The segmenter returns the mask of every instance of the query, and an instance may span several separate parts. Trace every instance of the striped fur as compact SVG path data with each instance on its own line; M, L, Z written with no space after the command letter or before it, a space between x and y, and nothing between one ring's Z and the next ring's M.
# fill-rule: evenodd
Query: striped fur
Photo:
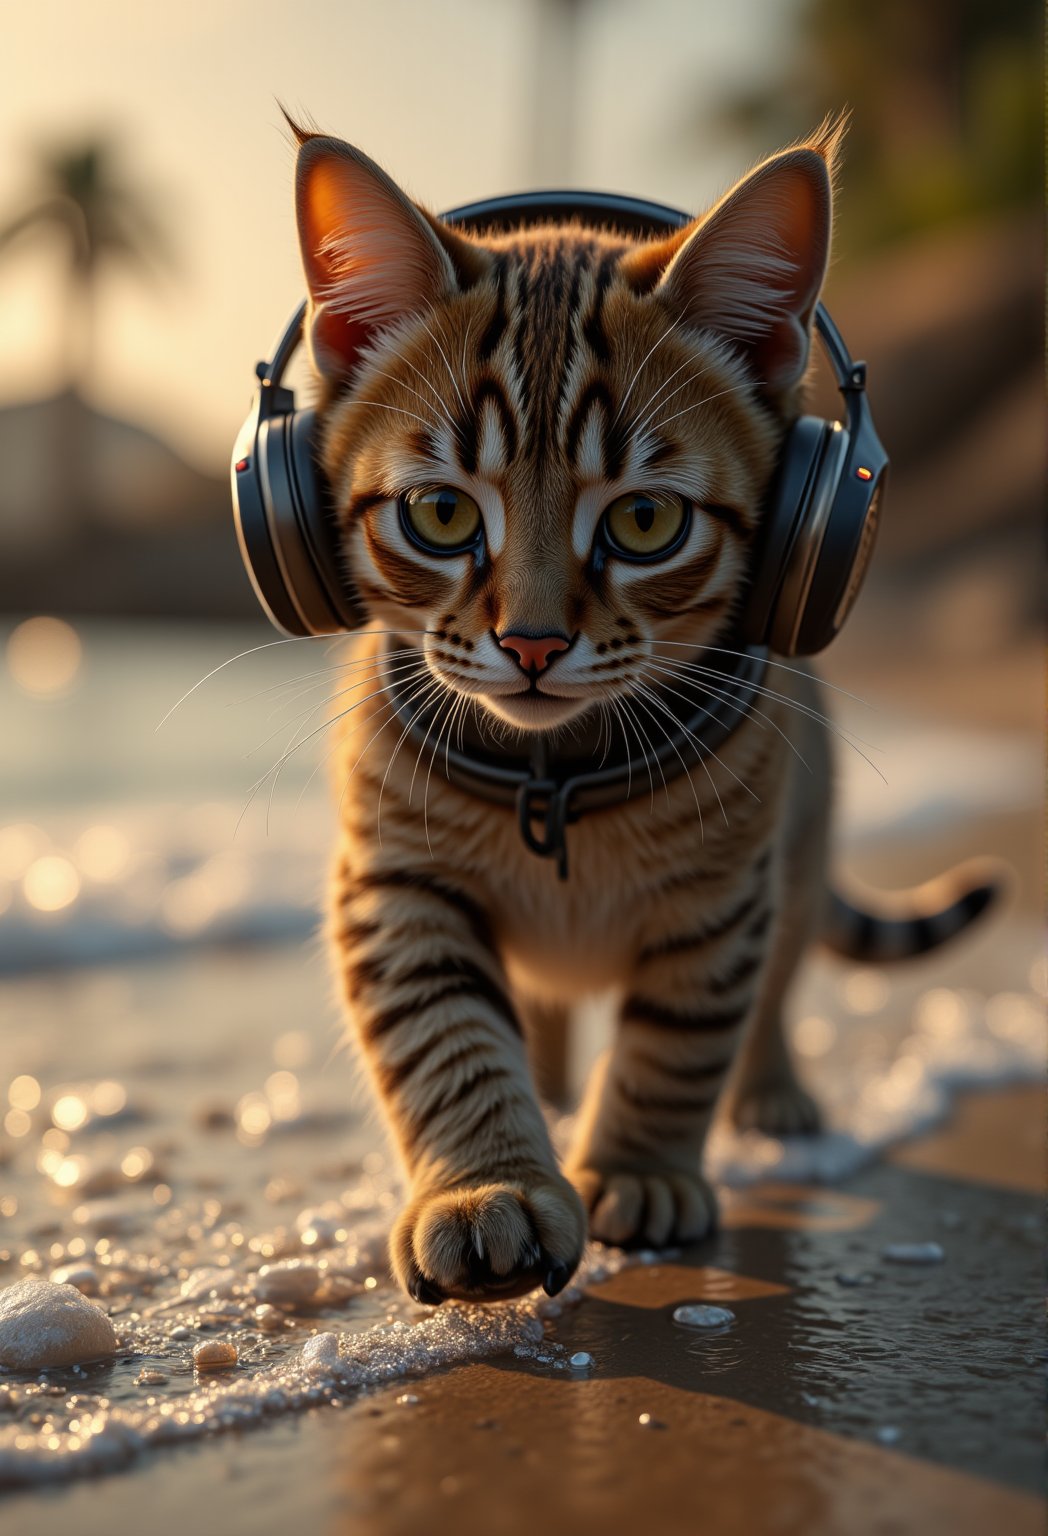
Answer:
M673 700L716 699L719 680L692 664L731 625L779 443L799 407L811 316L829 250L830 174L840 128L832 127L761 166L708 215L668 241L645 243L575 224L463 237L419 209L356 150L301 132L297 196L321 399L322 462L335 494L346 560L378 630L397 635L399 682L435 708L430 745L408 750L385 688L378 633L357 637L347 659L335 777L342 831L331 900L331 939L350 1020L407 1175L408 1199L390 1240L395 1275L417 1300L511 1295L542 1283L552 1294L568 1281L588 1231L611 1242L653 1244L702 1238L715 1220L714 1198L698 1172L704 1137L729 1073L735 1116L774 1129L814 1127L817 1111L795 1081L779 1028L782 996L822 913L830 766L815 682L785 670L714 761L571 828L573 878L564 884L523 846L513 813L466 797L440 771L443 744L478 719L507 737L568 728L658 744ZM551 1060L535 1031L556 1030L577 998L608 988L621 999L615 1041L589 1086L565 1172L558 1166L533 1086L530 1059ZM597 540L603 512L618 495L650 491L686 499L693 512L681 547L648 565L619 559ZM444 485L468 494L481 510L484 542L463 554L428 554L405 531L403 498ZM546 672L527 675L498 637L525 634L568 639Z

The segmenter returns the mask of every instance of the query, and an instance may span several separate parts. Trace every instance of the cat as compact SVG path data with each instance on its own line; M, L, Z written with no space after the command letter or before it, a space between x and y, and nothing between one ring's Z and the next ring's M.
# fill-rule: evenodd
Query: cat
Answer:
M820 936L857 957L914 952L958 931L988 900L986 888L961 889L933 918L879 921L828 895L825 872L831 787L829 733L816 680L800 667L770 671L758 703L712 757L572 826L570 878L525 846L515 813L452 784L441 760L464 730L498 757L543 739L593 762L661 738L685 701L713 700L725 665L765 493L786 431L802 408L813 320L830 253L835 165L844 128L840 119L759 164L708 211L677 232L653 240L574 222L468 234L425 211L356 147L297 126L296 215L309 297L305 334L318 386L318 458L332 493L342 559L369 613L336 693L340 842L330 896L330 945L353 1031L406 1174L407 1196L389 1240L398 1283L420 1303L560 1291L578 1264L586 1239L655 1247L700 1241L715 1227L716 1199L699 1166L712 1111L724 1092L735 1123L778 1134L816 1131L819 1110L797 1080L782 1033L782 1000L805 947ZM614 1042L589 1082L564 1167L558 1165L533 1079L562 1067L567 1013L578 998L610 989L619 1000ZM410 707L429 732L417 746Z

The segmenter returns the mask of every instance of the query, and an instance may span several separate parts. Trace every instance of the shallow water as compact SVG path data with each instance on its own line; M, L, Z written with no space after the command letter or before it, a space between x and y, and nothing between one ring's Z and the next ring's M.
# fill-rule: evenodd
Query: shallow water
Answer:
M399 1197L396 1171L361 1095L352 1061L306 1027L273 1027L323 1013L323 972L300 947L271 954L213 954L186 964L102 970L67 978L64 1009L55 1010L55 982L31 977L0 986L0 1002L25 1043L6 1064L7 1136L1 1198L3 1274L9 1282L31 1274L67 1278L94 1295L114 1320L120 1347L113 1359L72 1368L3 1373L0 1395L0 1479L10 1486L129 1465L145 1448L222 1432L493 1353L513 1353L553 1372L573 1369L556 1335L556 1318L627 1261L594 1245L570 1290L552 1303L542 1296L489 1308L452 1304L431 1312L400 1297L388 1279L383 1239ZM844 1176L888 1143L944 1113L954 1086L1037 1076L1043 1059L1043 1015L1033 992L1002 992L985 999L964 988L877 987L864 973L814 966L794 1033L801 1061L839 1128L812 1142L733 1137L721 1126L711 1140L709 1166L719 1179L737 1183L771 1177L799 1181ZM737 1368L740 1343L731 1332L705 1339L680 1327L681 1350L700 1351L711 1374ZM212 1371L194 1368L194 1349L213 1339L236 1346L236 1366ZM583 1023L584 1047L595 1048L602 1026L596 1010Z

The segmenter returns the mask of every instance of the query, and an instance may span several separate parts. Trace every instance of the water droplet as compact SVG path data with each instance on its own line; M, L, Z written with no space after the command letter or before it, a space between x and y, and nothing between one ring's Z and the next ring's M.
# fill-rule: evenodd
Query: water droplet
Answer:
M735 1314L727 1308L708 1304L685 1304L676 1308L672 1315L673 1321L681 1326L707 1330L724 1328L735 1322Z
M882 1257L889 1262L912 1265L931 1265L943 1262L945 1254L941 1245L933 1241L925 1242L909 1242L889 1244L883 1249Z
M570 1357L569 1364L573 1370L583 1371L590 1370L595 1363L593 1358L588 1352L582 1351L578 1351Z

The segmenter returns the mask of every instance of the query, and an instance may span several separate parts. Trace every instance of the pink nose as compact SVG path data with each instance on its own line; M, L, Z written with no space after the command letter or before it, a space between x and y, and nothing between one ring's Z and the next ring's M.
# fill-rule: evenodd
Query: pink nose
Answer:
M499 643L502 648L513 651L517 656L520 666L526 671L542 672L548 665L550 657L554 654L568 649L570 642L558 633L544 636L508 635L500 637Z

